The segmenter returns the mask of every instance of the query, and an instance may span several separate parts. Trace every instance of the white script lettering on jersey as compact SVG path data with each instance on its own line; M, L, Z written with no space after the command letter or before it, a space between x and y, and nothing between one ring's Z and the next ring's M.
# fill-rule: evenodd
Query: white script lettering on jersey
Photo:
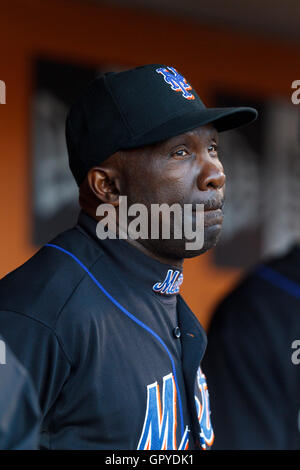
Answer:
M165 278L163 282L158 282L153 285L153 289L155 293L156 292L163 294L175 294L179 292L180 286L182 284L183 280L183 274L179 272L181 271L169 269Z

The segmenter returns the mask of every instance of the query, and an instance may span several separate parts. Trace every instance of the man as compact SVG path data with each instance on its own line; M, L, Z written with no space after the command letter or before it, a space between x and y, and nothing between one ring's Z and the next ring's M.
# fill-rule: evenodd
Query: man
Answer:
M21 364L12 353L4 339L0 339L0 438L0 450L34 450L38 448L41 415L38 403L38 399L31 380L27 372Z
M1 281L0 292L0 325L17 355L30 371L39 395L43 416L41 448L56 449L175 449L208 448L214 440L209 418L208 394L204 377L199 366L206 346L206 334L179 294L179 287L182 280L182 262L185 257L198 255L215 245L221 229L225 176L218 155L218 132L248 123L256 118L256 111L250 108L207 109L187 81L174 68L157 65L147 65L119 73L109 73L93 82L71 109L67 118L66 133L70 167L80 189L81 212L76 226L55 238L26 263ZM104 214L98 215L98 205L118 209L120 196L126 196L129 208L138 203L149 209L155 204L192 204L193 209L204 203L204 245L196 250L186 249L186 240L176 238L173 229L170 239L159 238L98 239ZM196 221L195 209L189 220ZM117 226L121 220L117 213Z
M300 306L300 246L295 244L285 255L271 259L260 265L241 282L218 307L213 317L208 336L208 346L203 363L203 369L208 378L208 383L214 415L213 423L216 434L214 449L228 449L291 450L300 448L300 376L299 372L300 334L299 312Z

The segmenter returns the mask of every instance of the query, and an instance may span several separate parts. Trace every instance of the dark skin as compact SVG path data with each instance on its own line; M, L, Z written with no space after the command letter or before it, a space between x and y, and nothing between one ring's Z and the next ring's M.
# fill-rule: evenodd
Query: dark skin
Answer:
M141 148L117 152L111 156L100 165L90 169L80 188L79 202L82 209L96 220L101 220L96 215L96 210L100 203L110 203L117 209L119 205L119 195L126 195L128 204L143 203L150 210L151 203L184 204L204 204L204 244L203 249L187 251L185 247L186 240L147 239L127 240L149 256L165 263L181 267L184 258L198 256L216 245L220 235L223 218L222 206L224 201L225 181L225 174L218 155L218 132L211 123L162 142Z

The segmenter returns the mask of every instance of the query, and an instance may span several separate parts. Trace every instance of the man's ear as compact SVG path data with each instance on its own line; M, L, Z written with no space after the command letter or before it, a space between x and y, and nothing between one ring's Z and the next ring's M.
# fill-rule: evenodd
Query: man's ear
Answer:
M89 187L92 192L100 202L112 204L114 206L119 206L120 187L119 182L120 182L119 173L118 169L113 167L105 166L98 166L90 169L87 175L87 182Z

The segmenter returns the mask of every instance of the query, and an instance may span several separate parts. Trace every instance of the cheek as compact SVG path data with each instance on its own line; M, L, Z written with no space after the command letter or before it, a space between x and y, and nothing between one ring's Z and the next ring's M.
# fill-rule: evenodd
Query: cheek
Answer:
M170 175L155 174L148 178L144 178L138 181L133 181L131 186L129 187L128 200L143 203L146 205L153 203L157 204L168 203L166 204L180 203L184 201L188 192L188 187L185 181L178 177L176 178Z
M157 185L156 194L160 202L165 202L170 204L175 203L183 203L190 200L196 180L191 165L186 162L173 162L164 168L164 171L159 173L157 176Z
M190 165L186 165L182 162L171 162L171 164L163 164L150 158L147 162L138 161L131 167L131 171L127 173L126 184L126 194L130 203L138 202L146 204L157 203L157 204L166 203L170 204L177 203L182 203L189 199L193 186L193 173Z
M174 199L179 202L181 201L184 202L189 200L196 187L197 176L194 171L192 166L186 162L182 164L169 171L168 184L170 190L170 194L172 194Z
M166 203L170 204L177 203L183 203L187 199L191 191L191 188L189 179L184 177L182 174L180 175L169 174L168 176L161 176L159 179L158 184L156 188L155 193L156 200L162 203Z

